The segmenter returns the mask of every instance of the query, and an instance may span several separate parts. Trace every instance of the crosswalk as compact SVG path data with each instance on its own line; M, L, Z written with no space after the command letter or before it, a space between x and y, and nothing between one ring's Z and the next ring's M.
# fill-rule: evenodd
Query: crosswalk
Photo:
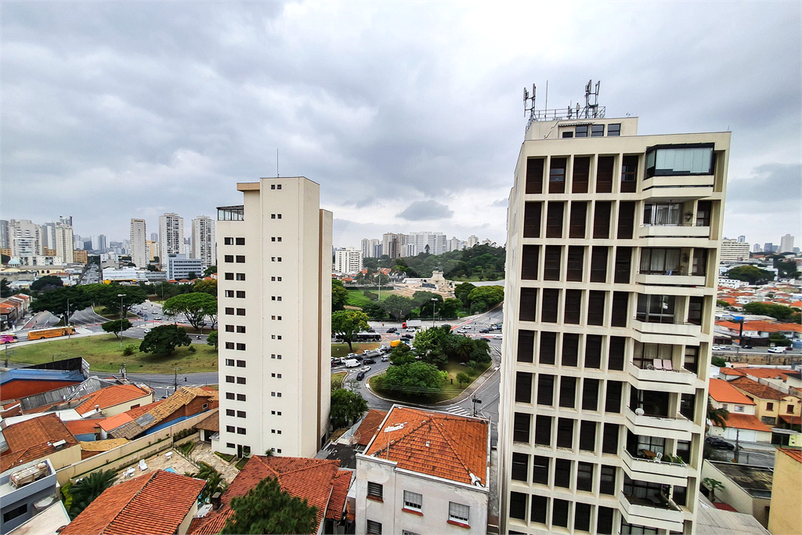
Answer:
M453 405L443 409L443 411L452 414L462 416L472 416L472 412L469 410L457 405Z

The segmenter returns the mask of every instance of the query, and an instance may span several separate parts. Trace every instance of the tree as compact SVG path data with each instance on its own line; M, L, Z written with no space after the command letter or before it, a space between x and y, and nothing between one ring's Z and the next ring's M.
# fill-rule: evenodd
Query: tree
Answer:
M317 526L317 507L308 504L307 500L296 497L281 489L277 478L266 478L244 496L232 498L230 505L233 514L226 522L221 534L281 534L314 533Z
M33 312L37 312L48 311L57 316L61 316L66 324L68 314L86 308L92 304L92 300L84 286L68 286L41 293L32 301L31 308Z
M101 327L105 332L114 333L117 338L119 339L123 331L130 329L133 325L129 320L125 319L120 319L107 322L102 324Z
M797 269L796 263L793 259L787 260L783 258L781 259L775 259L774 266L778 271L778 278L789 279L793 279L800 278L800 273Z
M378 388L412 396L429 396L437 394L446 383L447 374L431 364L420 361L388 368L384 375L378 377Z
M204 278L205 277L209 277L213 274L217 274L217 267L215 264L214 266L210 266L205 269L203 273Z
M50 275L41 277L33 282L30 286L31 291L36 292L45 292L57 288L63 287L63 282L61 278L56 276L51 276Z
M781 321L785 321L792 317L795 312L793 308L787 306L771 303L753 302L743 305L744 312L748 314L769 316Z
M720 489L724 489L724 485L720 481L710 478L703 478L702 485L708 489L710 493L710 501L715 503L715 492Z
M398 321L407 318L414 307L412 299L398 295L393 294L382 300L381 305L387 313Z
M13 293L6 278L3 278L0 282L0 298L10 297Z
M725 367L726 367L726 359L722 357L718 356L713 356L711 359L711 363L712 365L720 368Z
M357 334L368 329L368 316L362 312L350 310L341 310L332 313L331 318L332 332L341 336L344 341L348 343L349 347L349 352L353 352L352 342L356 339Z
M201 492L200 497L200 502L208 502L214 494L218 492L222 493L226 489L227 484L220 473L212 466L201 461L199 463L199 469L197 472L185 474L191 477L208 481L206 485Z
M207 339L207 345L213 346L216 349L218 349L218 332L217 330L213 330L208 334Z
M423 291L415 291L412 297L414 305L420 309L420 317L432 317L434 313L434 303L432 299L436 300L436 307L438 311L440 311L443 300L442 296L433 292Z
M729 411L727 409L719 408L718 409L714 408L710 397L708 397L707 414L707 419L711 424L719 427L726 428L729 415Z
M111 487L116 479L116 473L112 470L101 470L92 473L82 478L71 486L70 491L72 502L69 512L71 519L77 517L86 507L106 490Z
M116 283L109 285L96 285L102 287L94 292L96 300L100 305L104 306L109 313L116 314L122 318L126 317L130 308L134 305L143 303L147 299L147 295L143 289L137 286L124 286ZM122 302L122 311L120 308ZM118 297L123 294L122 298Z
M484 304L481 310L477 310L477 312L482 312L502 302L504 298L504 290L502 286L481 286L473 289L468 296L468 300L471 305L471 310L474 311L474 303L482 302Z
M390 361L395 365L402 365L415 362L415 355L407 344L402 343L391 349L390 356Z
M208 280L198 280L193 286L193 292L206 293L215 297L217 296L217 280L213 279Z
M477 287L470 283L466 282L456 285L454 290L455 296L458 299L462 302L463 306L468 307L470 306L470 302L468 299L469 294Z
M367 403L361 395L352 391L340 388L331 393L331 402L330 417L332 425L335 429L344 427L358 420L368 409Z
M783 334L774 332L776 333L770 333L769 338L769 342L774 344L775 346L784 347L788 347L792 345L792 342L786 338Z
M186 294L178 295L171 298L164 302L163 307L163 313L173 315L180 314L184 314L188 322L195 328L200 328L201 324L206 316L216 316L217 312L217 300L214 296L201 292L193 292Z
M164 325L153 328L150 332L146 334L139 348L140 352L151 353L155 355L170 355L175 351L176 347L183 346L188 346L192 343L186 332L181 328L175 325Z
M373 320L381 320L385 319L387 315L384 309L380 304L371 302L366 304L362 308L362 312L368 315L369 318Z
M439 316L443 318L456 318L459 310L462 306L462 302L458 299L452 298L446 298L442 303L438 305L437 311Z
M456 376L456 378L460 386L464 384L469 383L471 380L467 373L463 372L458 372Z
M342 282L336 279L332 279L332 311L343 310L348 300L348 290L346 290Z
M728 271L726 276L731 279L746 281L751 285L765 284L770 281L774 280L774 276L771 272L752 266L738 266Z

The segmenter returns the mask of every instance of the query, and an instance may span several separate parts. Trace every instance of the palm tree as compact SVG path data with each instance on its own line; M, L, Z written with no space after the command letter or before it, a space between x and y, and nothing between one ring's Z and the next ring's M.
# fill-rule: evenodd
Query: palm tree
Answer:
M227 482L224 480L222 475L212 466L203 462L199 462L199 471L187 475L194 478L206 480L207 483L200 495L201 502L204 502L211 498L215 493L224 491L227 486Z
M726 428L729 414L729 410L721 408L717 409L713 407L711 398L708 396L707 415L707 419L711 424L719 427Z
M72 497L72 504L69 513L71 518L75 518L79 514L93 501L107 489L111 487L116 479L116 473L112 470L101 470L90 474L74 483L70 489L70 493Z
M704 478L701 484L708 489L710 494L709 498L711 502L715 502L715 491L719 489L724 489L724 485L720 481L710 478Z

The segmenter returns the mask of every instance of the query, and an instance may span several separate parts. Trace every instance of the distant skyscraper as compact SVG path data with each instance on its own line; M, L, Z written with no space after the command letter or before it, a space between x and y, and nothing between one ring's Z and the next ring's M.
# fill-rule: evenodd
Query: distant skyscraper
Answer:
M756 243L752 245L751 251L754 253L758 253L762 251L761 245L758 243Z
M61 257L63 263L74 263L73 246L73 230L72 226L61 223L55 224L55 245L56 255Z
M790 235L791 234L787 234L782 237L780 241L779 252L782 253L789 252L793 252L794 248L794 236Z
M130 241L131 247L131 254L132 262L139 268L145 268L148 264L149 257L146 245L146 223L144 219L131 219Z
M244 194L244 205L218 207L217 240L221 261L218 267L219 323L220 423L219 438L212 441L213 449L230 454L261 454L270 449L277 455L313 457L328 436L330 402L332 213L319 208L319 185L303 177L262 178L256 183L239 183L236 188Z
M184 235L184 225L183 218L174 213L166 213L159 217L159 235L160 263L163 267L167 267L167 259L170 254L185 254Z
M150 241L157 242L158 242L158 233L154 233L156 232L150 234Z
M67 225L71 227L73 226L73 217L71 216L60 216L59 218L59 222L65 225Z
M743 235L742 235L738 237L738 242L742 243L746 242L746 237Z
M456 251L460 250L464 248L464 242L456 237L453 237L449 240L448 245L448 251Z
M773 243L767 242L768 243L764 243L763 248L764 249L762 249L764 253L769 253L773 252L774 247Z
M427 253L437 255L444 254L447 250L447 236L440 232L434 232L424 231L422 232L412 232L407 235L407 244L414 244L414 254Z
M42 225L41 229L41 234L42 244L43 248L56 249L56 238L55 231L56 223L51 222L47 222Z
M749 259L749 244L747 243L731 239L723 239L721 245L719 261L722 262L735 262Z
M382 254L387 256L392 259L398 258L404 256L401 249L404 244L404 240L401 234L389 233L383 234L382 247Z
M369 258L374 256L374 247L375 243L378 243L378 240L373 239L363 238L361 241L361 249L363 258Z
M216 246L215 221L211 218L207 216L199 216L192 220L192 238L191 242L192 258L201 260L202 264L202 272L211 266L216 265Z
M10 248L9 224L8 220L0 220L0 248Z
M44 247L41 236L41 226L32 222L31 220L17 220L11 219L9 226L9 236L11 243L11 256L19 258L24 265L32 265L34 261L33 257L44 255Z
M473 235L470 235L467 241L467 248L471 248L475 246L479 243L479 240L477 236Z
M355 274L362 270L362 252L352 247L338 250L335 253L335 271L342 273Z

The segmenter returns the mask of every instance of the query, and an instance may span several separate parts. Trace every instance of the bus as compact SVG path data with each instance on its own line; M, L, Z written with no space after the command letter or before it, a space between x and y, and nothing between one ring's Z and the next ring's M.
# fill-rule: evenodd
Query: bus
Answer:
M381 342L381 336L379 333L361 332L356 334L354 341L359 342Z
M68 335L75 334L75 329L71 326L67 326L65 327L58 327L32 330L28 332L28 340L34 340L50 338Z
M0 344L3 344L1 345L17 342L18 340L17 336L15 334L11 334L5 333L7 334L0 334Z

